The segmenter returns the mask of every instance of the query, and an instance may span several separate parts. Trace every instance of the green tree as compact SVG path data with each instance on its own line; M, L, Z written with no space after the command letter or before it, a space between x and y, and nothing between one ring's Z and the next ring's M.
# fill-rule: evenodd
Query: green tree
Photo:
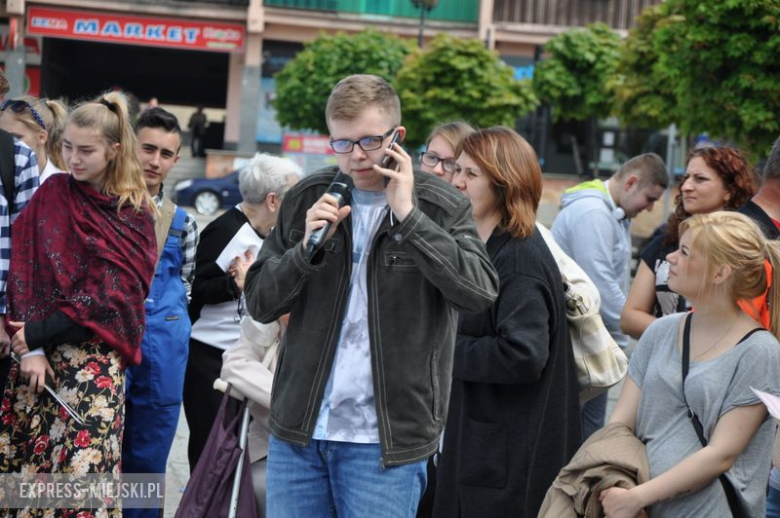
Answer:
M352 35L338 33L334 35L322 35L308 44L276 76L276 98L274 102L278 120L281 125L300 130L309 129L328 135L325 117L325 109L328 97L333 87L342 78L352 74L375 74L391 82L415 43L370 30Z
M780 131L780 0L668 0L660 5L660 13L668 19L655 32L654 45L659 55L658 66L653 68L651 77L668 81L677 104L676 116L684 131L690 133L708 132L711 137L731 139L752 154L764 154Z
M537 103L528 83L515 80L513 69L500 60L496 52L486 49L483 42L475 39L458 39L445 34L440 34L423 49L411 55L395 79L394 86L400 97L403 111L403 122L408 131L406 141L412 148L422 144L432 128L439 123L461 118L479 127L498 125L514 126L517 118L533 110Z
M644 128L661 129L677 121L677 104L670 79L659 62L659 51L656 46L655 35L670 19L660 10L660 6L651 6L643 11L635 20L635 25L629 32L628 37L622 41L620 56L616 72L607 83L607 90L615 92L615 114L619 116L623 124Z
M538 97L545 103L551 105L554 120L582 120L605 117L611 114L614 102L613 92L608 88L608 81L615 73L620 51L620 36L603 23L597 23L584 28L571 29L550 39L544 47L547 57L537 65L534 73L533 86Z

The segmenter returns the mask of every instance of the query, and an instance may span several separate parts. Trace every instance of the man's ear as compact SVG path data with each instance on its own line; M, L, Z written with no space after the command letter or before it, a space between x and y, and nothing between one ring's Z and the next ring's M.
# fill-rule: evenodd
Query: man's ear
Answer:
M623 190L627 192L635 185L637 185L639 181L639 179L636 175L632 174L631 173L625 181L623 186Z
M265 199L265 204L270 213L275 213L280 208L281 202L279 198L275 192L269 192Z
M405 138L406 132L406 128L403 126L399 126L395 129L399 133L399 137L398 142L403 142Z

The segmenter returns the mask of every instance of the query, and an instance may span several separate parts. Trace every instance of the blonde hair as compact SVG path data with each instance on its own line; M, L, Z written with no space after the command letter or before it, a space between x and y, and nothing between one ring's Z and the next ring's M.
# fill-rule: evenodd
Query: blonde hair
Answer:
M679 229L680 235L690 230L692 246L703 254L706 262L705 278L709 278L713 269L724 266L730 266L732 271L732 280L729 287L729 295L735 304L738 300L751 300L764 294L770 282L767 302L770 314L770 330L780 339L780 263L780 243L765 238L757 224L747 216L733 211L718 211L708 214L701 214L690 217L682 222ZM764 261L769 261L772 272L772 278L768 279Z
M143 178L142 167L136 153L136 138L128 116L128 107L126 98L121 92L108 92L93 101L82 103L71 112L65 124L72 124L80 128L91 128L96 130L109 146L119 144L116 156L108 162L106 173L106 180L103 189L104 194L118 197L118 208L122 208L125 204L129 204L136 210L156 211L153 202L149 195Z
M425 143L426 150L429 147L432 140L437 137L442 138L453 150L457 148L461 141L476 130L465 121L456 120L456 121L447 122L439 125L434 128L429 135Z
M355 74L341 79L334 87L328 99L326 107L326 123L333 120L344 121L353 121L365 110L370 107L377 107L384 115L388 117L393 127L400 125L401 119L400 99L390 84L383 78L375 75Z
M515 237L526 238L534 232L536 214L542 191L542 176L536 153L527 141L513 130L506 127L493 127L476 131L467 136L456 149L455 157L459 157L461 153L467 154L491 181L499 204L499 209L502 215L501 228Z
M35 132L45 130L47 135L45 148L47 157L60 170L66 169L61 153L61 144L62 132L67 114L67 108L61 101L29 96L21 96L10 100L23 102L27 104L27 108L20 112L7 108L1 111L20 122ZM41 119L45 127L41 126L30 111L30 107L35 110Z

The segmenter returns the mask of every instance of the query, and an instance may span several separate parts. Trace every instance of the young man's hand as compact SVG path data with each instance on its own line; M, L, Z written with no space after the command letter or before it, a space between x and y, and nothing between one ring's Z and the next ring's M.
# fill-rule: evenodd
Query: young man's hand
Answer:
M413 172L412 159L400 145L394 144L392 148L385 148L384 153L389 156L398 164L395 169L387 169L377 165L373 166L376 171L389 178L390 180L386 188L387 200L391 209L399 221L403 221L414 208L413 197L414 177Z
M338 225L351 212L351 207L347 205L339 208L337 199L330 194L326 193L307 211L305 230L305 234L303 242L304 247L308 246L309 240L313 232L325 226L328 221L332 223L326 236L322 243L324 243L332 237L335 232Z

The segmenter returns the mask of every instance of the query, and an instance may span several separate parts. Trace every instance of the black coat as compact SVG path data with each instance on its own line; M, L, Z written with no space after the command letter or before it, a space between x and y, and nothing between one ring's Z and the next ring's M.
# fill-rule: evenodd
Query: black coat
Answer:
M561 276L554 259L538 230L526 239L514 239L505 233L493 235L487 242L487 250L500 278L500 295L492 307L481 313L460 314L453 369L453 383L442 456L437 473L434 518L536 517L546 492L561 468L567 464L580 445L578 386L565 313Z

